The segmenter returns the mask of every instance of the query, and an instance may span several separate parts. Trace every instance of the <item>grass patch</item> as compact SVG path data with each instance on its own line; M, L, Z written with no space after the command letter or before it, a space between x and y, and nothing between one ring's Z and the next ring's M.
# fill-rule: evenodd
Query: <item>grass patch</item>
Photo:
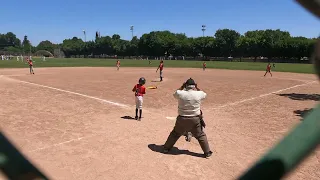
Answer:
M57 59L59 58L51 59L47 59L45 62L40 59L34 58L34 68L43 67L115 67L116 61L115 59L87 59L75 58ZM240 70L254 70L265 71L267 63L253 62L236 62L214 61L207 61L207 68L221 69ZM312 64L298 64L280 63L276 63L276 68L272 68L272 71L284 72L305 73L312 74L314 73L314 69ZM133 60L121 59L121 67L155 67L155 68L159 65L159 61L151 60L151 64L146 60ZM202 61L185 61L165 60L165 67L195 68L202 68ZM14 60L5 61L0 61L0 68L27 68L28 64Z

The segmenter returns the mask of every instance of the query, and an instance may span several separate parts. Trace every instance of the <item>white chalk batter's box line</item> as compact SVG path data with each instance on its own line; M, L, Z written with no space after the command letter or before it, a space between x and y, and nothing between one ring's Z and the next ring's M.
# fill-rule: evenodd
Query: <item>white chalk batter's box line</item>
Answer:
M48 86L43 85L29 82L20 80L13 79L8 77L5 77L10 80L36 86L50 89L54 90L71 94L77 95L88 98L93 99L113 105L128 109L131 106L123 104L114 102L99 98L83 94L65 90ZM310 84L316 83L318 81L312 81L310 82L301 84L290 87L269 93L260 95L256 97L250 98L235 102L226 104L218 107L212 108L214 109L218 109L230 106L239 104L245 102L250 101L267 96L284 91L295 88L303 86L306 86ZM66 141L59 143L39 148L29 151L30 152L34 152L54 147L60 146L64 144L77 141L97 135L98 134L93 134L88 136L82 137L80 137ZM166 117L167 119L174 120L177 118L175 117ZM6 76L0 75L0 77L4 77Z

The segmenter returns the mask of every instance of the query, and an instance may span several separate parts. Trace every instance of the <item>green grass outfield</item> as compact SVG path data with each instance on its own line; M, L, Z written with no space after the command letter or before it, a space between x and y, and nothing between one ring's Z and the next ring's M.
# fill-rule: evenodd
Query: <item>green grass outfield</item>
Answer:
M52 59L47 58L45 62L40 59L34 58L34 68L45 67L115 67L116 61L115 59L80 59L82 58L74 59L70 58L60 59ZM207 68L221 69L244 70L256 70L265 71L267 63L253 62L236 62L214 61L207 61ZM276 63L276 68L272 68L272 71L285 72L305 73L312 74L314 73L314 69L312 64L298 64L280 63ZM185 61L165 60L165 67L195 68L202 68L202 61ZM151 66L147 60L131 60L121 59L121 67L155 67L155 68L159 65L159 61L151 60ZM26 63L20 62L15 61L17 60L1 61L0 59L0 68L27 68L28 66Z

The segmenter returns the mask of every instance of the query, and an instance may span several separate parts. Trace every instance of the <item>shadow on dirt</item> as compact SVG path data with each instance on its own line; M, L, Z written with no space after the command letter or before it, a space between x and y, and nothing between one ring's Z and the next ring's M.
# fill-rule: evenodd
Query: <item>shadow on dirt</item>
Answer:
M130 116L124 116L120 118L122 118L123 119L130 120L134 120L136 119Z
M289 94L278 94L276 95L287 97L293 100L297 100L304 101L309 100L316 101L320 101L320 95L318 94L301 94L291 93Z
M166 154L171 155L180 155L185 154L183 155L188 155L196 157L200 157L204 158L204 155L203 154L191 152L187 150L181 150L175 147L174 147ZM162 153L163 153L163 146L161 145L150 144L148 145L149 149L150 149L155 152Z
M296 110L293 112L297 115L295 116L300 116L302 121L303 119L307 114L313 110L312 108L307 108L303 110Z

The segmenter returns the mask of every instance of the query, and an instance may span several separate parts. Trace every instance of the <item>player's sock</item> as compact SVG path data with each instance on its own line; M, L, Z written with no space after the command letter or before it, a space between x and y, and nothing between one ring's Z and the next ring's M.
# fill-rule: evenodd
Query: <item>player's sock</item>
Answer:
M136 107L136 116L135 116L137 119L138 115L138 109Z
M139 116L140 119L142 116L142 109L140 109Z

